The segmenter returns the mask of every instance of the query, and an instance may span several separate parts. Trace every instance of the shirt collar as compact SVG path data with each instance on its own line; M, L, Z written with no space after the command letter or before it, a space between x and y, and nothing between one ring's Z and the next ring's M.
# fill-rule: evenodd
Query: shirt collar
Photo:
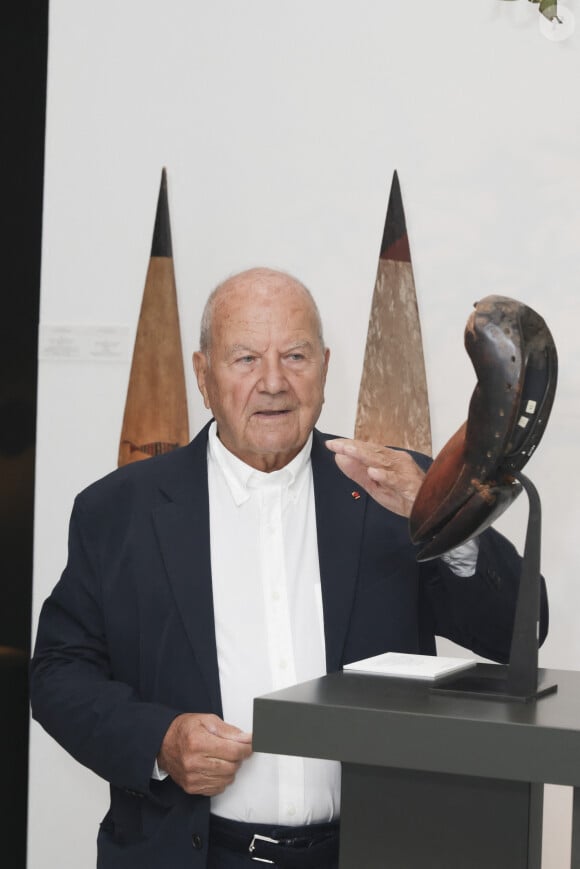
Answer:
M303 477L309 467L313 436L311 432L304 446L296 456L285 466L279 470L268 473L257 470L241 460L228 450L220 440L217 434L217 425L214 419L209 429L208 438L208 453L209 459L222 472L237 506L249 499L251 491L276 485L291 491Z

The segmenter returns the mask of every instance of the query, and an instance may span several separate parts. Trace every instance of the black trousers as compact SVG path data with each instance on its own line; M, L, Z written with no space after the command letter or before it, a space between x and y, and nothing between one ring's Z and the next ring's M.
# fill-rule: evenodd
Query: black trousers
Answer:
M210 845L208 856L207 869L261 869L259 868L268 869L269 864L252 861L251 856L233 852L220 846ZM334 861L320 866L319 869L338 869L338 861Z
M325 823L288 827L280 825L235 822L212 815L210 819L208 860L206 869L258 869L278 866L295 869L338 869L338 823ZM280 841L280 846L263 841L258 841L262 837ZM258 857L272 859L273 863L257 860ZM257 851L253 856L249 851L250 845ZM287 840L294 845L283 845Z

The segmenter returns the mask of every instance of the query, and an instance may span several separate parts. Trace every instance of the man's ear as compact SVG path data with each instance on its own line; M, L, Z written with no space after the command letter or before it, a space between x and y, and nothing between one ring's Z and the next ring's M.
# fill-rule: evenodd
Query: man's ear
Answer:
M209 398L206 385L206 375L209 364L206 354L200 351L195 351L193 354L193 365L197 381L198 387L203 398L205 407L210 410Z
M327 347L324 352L323 375L323 386L325 385L326 381L327 374L330 355L330 349Z

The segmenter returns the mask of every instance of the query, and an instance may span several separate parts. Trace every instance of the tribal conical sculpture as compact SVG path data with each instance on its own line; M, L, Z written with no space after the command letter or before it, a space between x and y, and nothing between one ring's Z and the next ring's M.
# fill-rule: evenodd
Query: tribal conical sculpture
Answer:
M157 208L150 260L144 289L135 342L118 457L119 466L169 451L187 443L189 439L187 401L173 262L168 203L166 172L163 168Z
M420 325L405 217L397 172L393 177L371 308L363 370L359 393L355 433L356 438L380 443L384 445L411 448L430 455L432 450L428 396Z

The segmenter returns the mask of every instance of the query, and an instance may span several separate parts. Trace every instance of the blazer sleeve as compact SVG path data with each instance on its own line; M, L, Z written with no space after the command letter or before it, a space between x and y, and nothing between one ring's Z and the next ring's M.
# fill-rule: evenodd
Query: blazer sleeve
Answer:
M430 639L434 634L451 640L483 657L503 663L509 660L511 641L519 588L522 560L513 545L492 527L478 536L479 550L475 574L471 577L458 577L440 557L424 563L420 567L419 613L422 644L429 652ZM541 582L539 642L543 643L548 630L548 607L545 581L542 576ZM426 472L432 459L419 453L409 451L417 463Z
M439 558L421 565L421 610L424 630L449 639L486 658L504 663L509 660L512 633L518 594L522 561L513 545L494 529L489 529L479 536L479 551L475 574L471 577L459 577ZM541 577L540 622L540 644L544 641L548 628L548 608L545 582Z
M70 522L68 563L60 580L42 608L31 669L31 700L33 717L77 760L114 785L138 793L148 792L153 765L168 725L183 710L141 700L132 684L113 678L107 638L107 621L103 606L98 550L89 535L90 524L77 497Z

